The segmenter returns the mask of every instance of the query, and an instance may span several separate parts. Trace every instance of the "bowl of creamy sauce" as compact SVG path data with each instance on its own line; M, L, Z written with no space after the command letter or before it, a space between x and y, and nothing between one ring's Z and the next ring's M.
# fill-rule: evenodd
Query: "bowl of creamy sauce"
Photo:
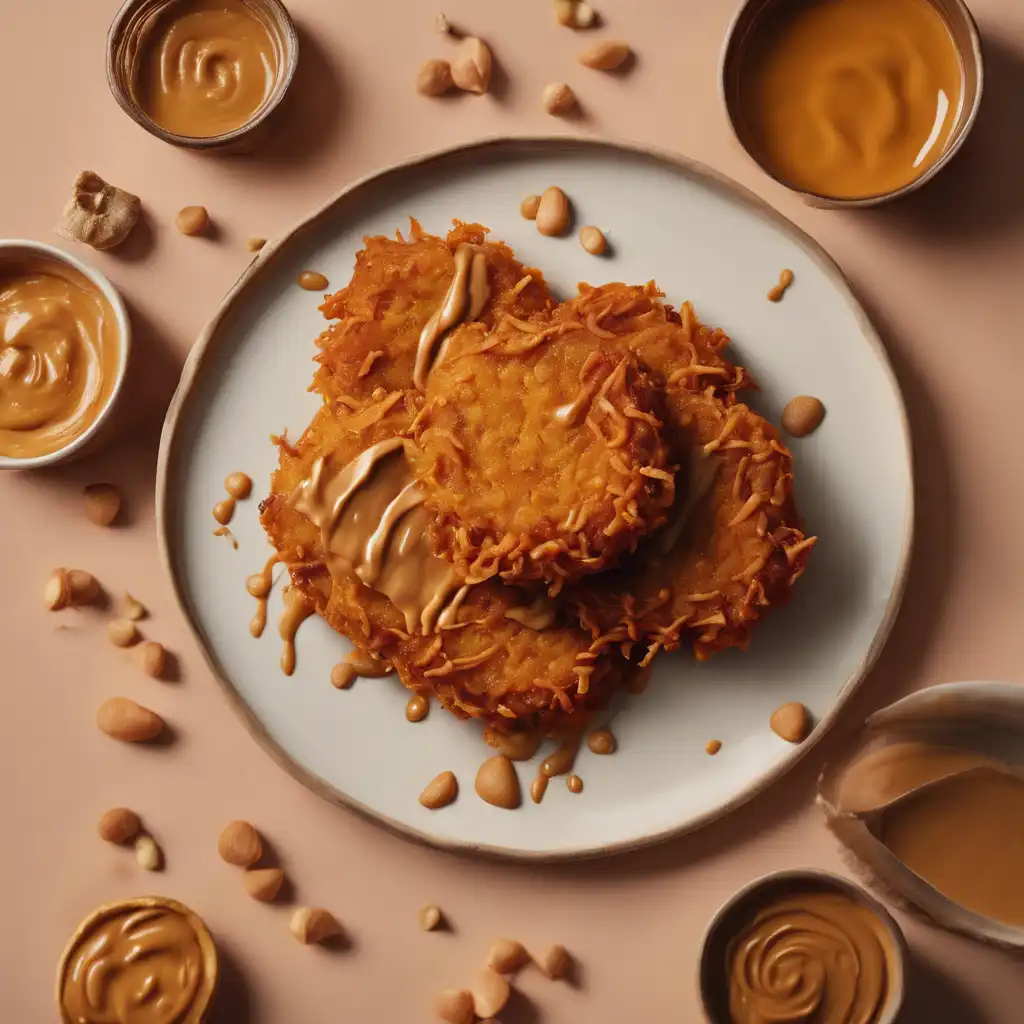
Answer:
M900 929L888 912L861 888L838 876L813 869L781 871L755 880L732 897L716 914L704 935L698 981L704 1017L711 1024L895 1024L903 1002L906 946Z
M730 123L738 140L765 172L818 206L873 206L920 187L950 161L973 126L982 94L983 66L978 29L963 0L746 0L728 34L721 65L721 87Z
M49 465L82 450L99 432L116 403L127 368L131 336L130 322L123 302L108 278L53 246L25 240L0 240L0 469L26 469Z
M259 131L284 98L298 61L298 38L292 21L281 0L128 0L115 17L107 38L107 80L118 103L134 120L163 141L193 149L244 149L254 144Z
M218 957L215 943L202 919L189 908L170 898L146 896L106 905L93 912L75 931L59 963L55 994L62 1024L201 1024L207 1017L218 981Z

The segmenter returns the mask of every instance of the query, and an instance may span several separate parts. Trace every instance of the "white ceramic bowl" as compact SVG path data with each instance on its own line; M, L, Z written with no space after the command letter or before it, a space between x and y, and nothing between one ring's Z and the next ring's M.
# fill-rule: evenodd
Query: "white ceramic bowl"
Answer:
M0 470L24 470L50 466L82 452L102 430L118 400L127 370L131 345L131 326L127 309L120 295L105 275L76 258L49 244L23 239L0 239L0 264L11 259L41 258L62 264L78 272L97 288L110 305L116 318L121 342L115 382L106 403L90 426L67 444L56 451L35 457L21 458L0 455Z

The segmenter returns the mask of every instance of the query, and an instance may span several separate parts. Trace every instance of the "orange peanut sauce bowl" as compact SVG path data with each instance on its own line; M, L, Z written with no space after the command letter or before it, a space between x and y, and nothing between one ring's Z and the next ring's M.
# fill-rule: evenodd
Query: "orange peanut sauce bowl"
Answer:
M756 879L739 890L716 912L703 935L697 980L701 1006L706 1024L752 1024L766 1020L792 1024L813 1019L821 1024L833 1024L854 1019L869 1024L895 1024L903 1005L908 948L899 926L885 908L857 884L828 872L810 868L777 871Z
M116 101L133 120L163 142L198 151L244 152L256 147L289 89L298 63L299 43L294 23L281 0L126 0L113 20L107 38L107 81Z
M131 345L131 327L127 309L116 289L102 273L53 246L29 240L0 239L0 470L42 468L75 456L92 446L105 433L126 378Z
M727 31L720 62L719 85L729 124L737 141L765 173L816 207L856 208L878 205L915 191L946 167L965 141L975 122L983 91L984 68L979 30L964 0L744 0Z
M62 1024L104 1024L114 1019L123 1024L202 1024L212 1004L218 981L218 953L213 939L203 920L186 906L170 898L146 895L100 906L81 923L69 941L58 966L55 995Z

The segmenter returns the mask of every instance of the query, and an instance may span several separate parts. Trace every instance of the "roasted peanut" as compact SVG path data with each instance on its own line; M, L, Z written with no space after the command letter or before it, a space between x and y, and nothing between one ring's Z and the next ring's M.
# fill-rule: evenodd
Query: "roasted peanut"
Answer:
M277 867L251 869L246 871L243 877L243 884L249 896L260 902L272 902L277 896L280 891L284 881L284 871Z
M475 975L471 988L474 1010L477 1017L484 1018L492 1017L501 1012L509 1000L510 994L510 987L508 981L501 975L489 969L484 969Z
M146 674L154 678L160 678L163 674L166 663L166 653L164 648L160 643L153 641L147 641L140 646L139 653L141 666Z
M564 978L568 972L571 960L567 950L563 945L557 944L548 948L537 960L538 965L546 976L553 980Z
M127 698L116 697L106 700L98 709L96 719L98 727L105 733L113 738L127 742L144 742L156 738L164 729L165 723L159 715Z
M205 207L196 205L182 208L176 216L176 226L181 233L188 236L198 235L206 230L210 222L209 214Z
M631 55L631 49L626 42L611 40L602 40L587 48L578 55L579 62L588 68L604 71L611 71L620 68Z
M468 991L463 989L447 989L439 993L435 1000L435 1010L438 1017L449 1024L472 1024L474 1016L474 1002L472 994Z
M605 252L607 245L606 239L602 231L598 228L594 226L584 226L580 232L580 242L584 249L590 253L596 255L600 255Z
M107 628L109 641L117 647L129 647L138 641L139 637L138 629L130 619L118 618L110 621Z
M789 401L783 411L781 422L786 432L795 437L802 437L814 431L823 421L825 414L825 407L819 399L811 396L797 396Z
M118 515L122 506L123 500L120 490L114 485L107 483L99 483L86 486L84 490L84 505L87 518L96 525L103 526L109 526L114 522Z
M571 217L569 202L564 192L556 186L551 186L544 191L540 200L535 220L538 231L544 236L557 236L562 234L568 229Z
M803 743L811 729L811 719L807 708L801 702L790 702L782 705L773 712L770 719L770 727L779 737L788 742L795 744Z
M492 74L493 59L489 47L481 39L474 37L467 37L461 41L451 64L451 73L454 84L461 90L483 95L488 91Z
M150 835L142 834L135 839L135 847L136 859L140 866L149 871L158 871L162 865L162 855L160 849L154 839Z
M104 812L98 823L97 830L100 838L111 843L122 845L134 839L141 830L141 822L138 814L128 808L116 807Z
M304 944L320 943L328 939L342 934L342 927L333 914L323 908L302 907L295 911L290 922L290 930L297 940Z
M222 831L218 840L218 853L224 861L235 866L250 867L258 861L262 854L262 842L259 833L250 823L240 820L235 820L228 823Z
M502 754L486 760L479 768L475 782L476 791L481 798L492 805L507 809L519 808L521 801L521 794L519 780L511 761Z
M529 955L523 944L515 940L504 938L494 939L489 948L485 962L485 966L500 974L514 974L529 961Z
M423 907L419 912L419 922L422 929L426 931L432 931L440 926L442 919L442 914L439 908L435 905L430 904Z
M450 770L441 773L432 780L423 791L418 799L421 805L430 809L438 809L448 805L456 799L458 792L458 783L454 774Z
M429 59L423 63L416 77L416 89L421 95L433 97L439 96L452 88L454 84L451 65L446 61L438 59Z
M576 109L578 104L575 93L568 84L555 82L545 86L542 96L542 103L546 112L555 116L564 115Z

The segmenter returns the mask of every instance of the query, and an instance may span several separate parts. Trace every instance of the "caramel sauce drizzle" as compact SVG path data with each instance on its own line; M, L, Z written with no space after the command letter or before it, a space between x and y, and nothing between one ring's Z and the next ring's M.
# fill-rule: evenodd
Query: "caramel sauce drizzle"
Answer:
M284 644L279 665L284 673L289 676L294 673L296 662L295 637L300 625L314 613L314 609L299 589L292 585L283 590L284 610L279 619L279 634Z
M253 597L257 599L257 610L250 623L250 633L255 638L259 638L265 629L267 618L267 608L269 596L273 585L272 572L274 565L281 561L281 556L275 552L267 561L262 571L249 576L246 581L246 590Z

